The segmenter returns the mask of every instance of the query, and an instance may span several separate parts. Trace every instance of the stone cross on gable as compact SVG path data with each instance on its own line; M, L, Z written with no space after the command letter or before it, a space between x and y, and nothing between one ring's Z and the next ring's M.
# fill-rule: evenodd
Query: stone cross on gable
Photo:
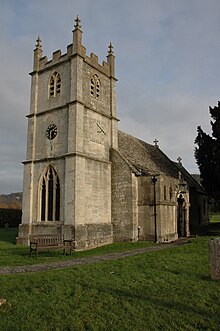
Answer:
M156 139L153 141L155 147L159 147L158 144L159 141Z
M182 158L180 157L178 157L177 160L179 164L182 164Z

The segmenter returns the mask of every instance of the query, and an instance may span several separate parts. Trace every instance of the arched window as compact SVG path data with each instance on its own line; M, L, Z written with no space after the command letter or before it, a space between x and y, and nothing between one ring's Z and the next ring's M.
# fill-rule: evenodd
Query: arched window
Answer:
M100 84L98 78L96 81L96 98L99 98L100 94Z
M101 98L100 97L100 82L97 75L95 75L91 78L90 85L90 90L91 96L92 96L97 99Z
M49 97L55 97L61 93L61 79L59 73L55 72L51 77L50 79L49 90Z
M95 83L94 78L91 78L91 96L95 96Z
M47 170L43 176L42 176L40 184L39 200L40 212L40 220L43 221L60 221L60 184L58 176L55 170L52 166L49 166Z
M169 190L170 202L172 199L172 197L173 191L171 186Z
M167 200L167 195L166 186L164 184L164 200Z
M52 76L50 80L50 97L53 97L55 93L55 85L54 76Z

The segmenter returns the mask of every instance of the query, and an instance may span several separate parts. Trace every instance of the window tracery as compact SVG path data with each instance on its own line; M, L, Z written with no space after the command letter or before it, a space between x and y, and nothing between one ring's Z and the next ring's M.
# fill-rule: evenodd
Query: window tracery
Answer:
M172 199L173 191L171 186L170 188L169 191L170 198L170 202Z
M90 85L90 92L91 96L97 99L101 98L100 97L100 82L97 75L95 75L91 78Z
M165 184L164 187L164 200L167 200L167 192Z
M61 91L61 78L59 73L55 72L51 77L50 79L49 90L49 97L55 97L59 95L60 95Z
M55 170L52 166L49 166L47 170L41 179L40 186L39 198L40 214L40 219L42 222L49 221L53 222L54 221L60 221L60 183L59 178Z
M90 85L91 89L91 96L94 96L95 92L94 94L95 90L95 85L94 78L91 78L91 87Z

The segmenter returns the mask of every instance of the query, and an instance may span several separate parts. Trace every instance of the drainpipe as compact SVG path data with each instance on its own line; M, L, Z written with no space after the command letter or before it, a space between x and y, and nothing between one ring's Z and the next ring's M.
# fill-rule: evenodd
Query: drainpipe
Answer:
M155 235L155 243L157 243L157 219L156 204L156 185L157 179L155 174L154 176L153 174L152 179L154 190L154 219Z

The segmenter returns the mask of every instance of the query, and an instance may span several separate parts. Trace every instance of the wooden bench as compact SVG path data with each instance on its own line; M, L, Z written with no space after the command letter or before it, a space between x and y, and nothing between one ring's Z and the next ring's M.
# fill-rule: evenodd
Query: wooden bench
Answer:
M65 239L62 235L34 235L30 236L30 252L29 256L31 257L33 252L35 252L37 257L38 255L38 251L54 249L63 249L63 254L66 254L66 250L67 252L68 250L70 255L72 253L73 245L73 240L69 240Z

